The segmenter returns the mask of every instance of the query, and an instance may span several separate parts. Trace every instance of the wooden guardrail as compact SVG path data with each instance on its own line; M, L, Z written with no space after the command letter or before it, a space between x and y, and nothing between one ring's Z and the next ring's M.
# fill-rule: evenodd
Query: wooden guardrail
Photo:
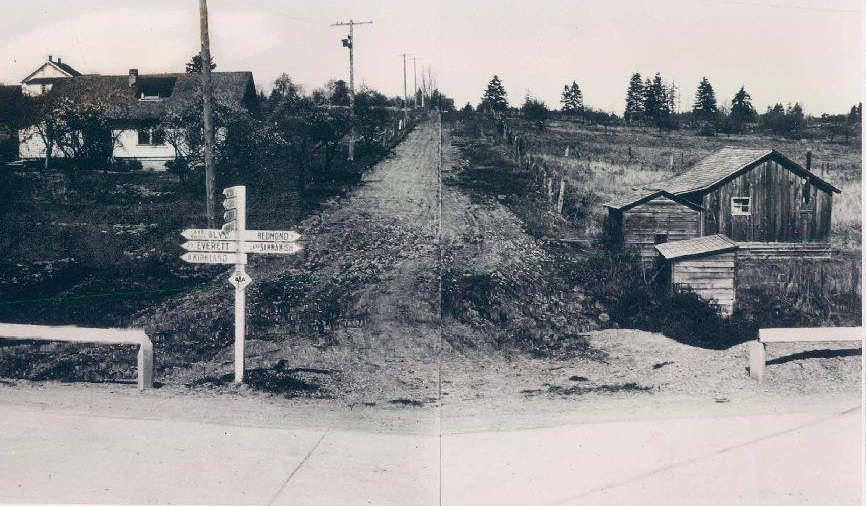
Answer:
M863 342L863 327L834 327L822 328L774 328L760 329L758 339L750 343L749 364L750 377L761 380L764 374L766 366L766 347L767 343L798 342Z
M0 338L28 340L64 341L69 342L108 344L131 344L139 346L137 361L137 376L139 389L151 388L153 384L153 374L154 366L152 342L143 330L137 329L121 329L89 328L70 326L49 326L18 324L8 324L0 323Z

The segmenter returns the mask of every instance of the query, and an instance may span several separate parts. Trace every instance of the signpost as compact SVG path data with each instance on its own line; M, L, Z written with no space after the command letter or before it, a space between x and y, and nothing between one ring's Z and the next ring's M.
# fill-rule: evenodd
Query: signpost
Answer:
M186 229L181 234L187 241L180 245L186 252L180 258L189 263L225 264L234 264L235 268L228 281L235 287L235 383L242 383L244 374L245 312L245 289L252 282L252 278L246 273L247 253L262 254L291 254L299 252L302 248L297 242L301 237L297 232L286 230L246 230L246 186L234 186L223 190L224 224L221 229Z

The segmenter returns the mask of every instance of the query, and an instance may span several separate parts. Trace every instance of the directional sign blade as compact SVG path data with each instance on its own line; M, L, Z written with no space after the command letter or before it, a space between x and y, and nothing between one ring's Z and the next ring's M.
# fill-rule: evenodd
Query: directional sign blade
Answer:
M241 239L247 241L257 241L261 242L266 241L270 241L291 242L299 240L301 236L297 232L288 230L281 231L275 230L244 230L241 235Z
M225 211L223 216L226 223L235 221L237 218L237 210L235 209L230 209L226 211Z
M237 200L236 196L231 198L227 198L223 200L222 204L224 208L224 209L229 210L238 208L237 207Z
M248 274L244 272L234 272L229 277L229 282L238 290L243 290L252 282L252 278Z
M245 186L235 186L229 187L224 189L222 193L227 198L231 198L236 197L239 193L243 193L243 190L245 190Z
M283 254L292 254L301 251L302 247L299 243L295 242L243 242L243 251L247 253Z
M224 231L220 229L185 229L181 234L185 239L196 240L236 240L237 236L235 232L231 231Z
M227 252L232 253L237 252L237 241L216 241L194 240L192 241L185 242L180 246L187 251L208 252Z
M235 221L231 221L226 223L222 226L220 230L225 233L231 233L232 235L236 235L237 226Z
M246 264L246 255L242 254L209 252L188 252L181 255L181 259L186 262L191 263L222 264Z

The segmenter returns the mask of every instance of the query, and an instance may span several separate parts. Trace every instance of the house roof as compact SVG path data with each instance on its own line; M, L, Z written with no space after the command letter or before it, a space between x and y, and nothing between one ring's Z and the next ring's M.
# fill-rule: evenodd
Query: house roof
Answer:
M736 250L738 247L736 243L726 236L721 234L704 236L686 240L669 242L655 245L655 249L667 260L677 259L721 253Z
M199 103L201 80L201 74L173 73L175 74L161 74L139 75L136 87L129 86L129 75L117 76L87 75L70 78L56 79L49 95L54 98L68 98L80 101L96 102L107 105L107 115L114 120L138 121L143 120L159 120L171 113L178 113L190 107L197 107ZM247 94L255 92L252 74L248 72L211 72L214 102L227 107L244 107ZM142 91L147 95L159 94L160 99L141 99Z
M746 148L726 146L702 159L680 174L666 180L648 186L647 189L663 189L678 195L688 193L708 191L769 159L776 161L800 176L810 178L812 183L829 191L840 193L840 190L774 149Z
M51 66L70 77L77 77L82 75L82 74L67 64L52 60L47 62L46 62L22 80L21 83L26 84L44 84L36 82L36 79L30 79L45 68Z
M604 206L616 210L625 211L641 204L659 197L664 197L698 211L702 210L702 207L689 201L682 197L676 195L664 190L644 190L635 192L630 195L623 196L604 204Z

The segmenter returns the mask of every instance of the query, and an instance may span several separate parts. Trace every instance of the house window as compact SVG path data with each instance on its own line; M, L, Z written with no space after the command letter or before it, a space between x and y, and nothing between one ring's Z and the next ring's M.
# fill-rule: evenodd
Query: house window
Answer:
M668 242L668 234L666 233L656 233L654 236L654 244L662 244Z
M142 128L138 130L138 145L165 145L165 138L164 131L159 128Z
M751 215L751 201L750 197L733 197L731 203L731 215Z

